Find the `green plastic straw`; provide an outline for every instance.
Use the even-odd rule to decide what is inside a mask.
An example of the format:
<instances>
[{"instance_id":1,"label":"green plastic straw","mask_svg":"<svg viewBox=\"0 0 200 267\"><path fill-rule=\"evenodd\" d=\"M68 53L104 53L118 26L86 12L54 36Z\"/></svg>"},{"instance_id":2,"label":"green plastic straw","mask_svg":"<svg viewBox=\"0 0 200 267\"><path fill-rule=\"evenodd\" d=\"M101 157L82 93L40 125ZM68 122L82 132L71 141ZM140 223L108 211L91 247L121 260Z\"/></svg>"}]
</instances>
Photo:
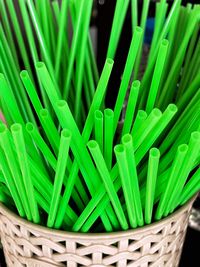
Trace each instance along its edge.
<instances>
[{"instance_id":1,"label":"green plastic straw","mask_svg":"<svg viewBox=\"0 0 200 267\"><path fill-rule=\"evenodd\" d=\"M7 82L3 74L0 73L0 82L1 88L0 93L2 100L3 98L6 105L7 106L11 117L13 121L21 123L23 123L23 119L18 108L18 106L15 100L15 98L12 91L9 87Z\"/></svg>"},{"instance_id":2,"label":"green plastic straw","mask_svg":"<svg viewBox=\"0 0 200 267\"><path fill-rule=\"evenodd\" d=\"M59 27L57 43L56 52L56 59L55 66L56 78L58 79L60 68L61 67L60 65L62 52L63 46L63 40L65 35L64 33L66 29L67 17L68 2L70 1L66 0L63 0L62 3L60 13L59 10L58 10L60 18L59 21ZM58 2L53 1L52 6L53 4L55 5L57 4L58 6Z\"/></svg>"},{"instance_id":3,"label":"green plastic straw","mask_svg":"<svg viewBox=\"0 0 200 267\"><path fill-rule=\"evenodd\" d=\"M142 33L141 41L139 47L138 53L135 64L134 71L134 79L137 79L139 71L139 69L141 61L142 54L143 48L143 43L144 37L146 26L147 17L148 13L150 0L144 0L143 2L143 6L142 10L140 26L143 30L143 35Z\"/></svg>"},{"instance_id":4,"label":"green plastic straw","mask_svg":"<svg viewBox=\"0 0 200 267\"><path fill-rule=\"evenodd\" d=\"M103 114L100 110L96 110L94 116L94 123L95 139L99 146L102 153L103 153L103 151L104 145L103 147L104 140L103 136L104 128L103 130L104 122Z\"/></svg>"},{"instance_id":5,"label":"green plastic straw","mask_svg":"<svg viewBox=\"0 0 200 267\"><path fill-rule=\"evenodd\" d=\"M158 109L157 108L153 109L149 116L147 118L138 129L136 133L132 135L134 146L135 152L143 142L148 135L151 131L157 124L159 120L160 120L162 116L162 112Z\"/></svg>"},{"instance_id":6,"label":"green plastic straw","mask_svg":"<svg viewBox=\"0 0 200 267\"><path fill-rule=\"evenodd\" d=\"M24 137L23 135L22 126L19 124L14 124L11 126L11 130L15 146L18 159L20 167L22 174L23 181L25 186L26 193L28 200L28 202L33 220L34 223L39 224L40 222L40 217L38 207L36 201L35 196L30 169L28 161L27 154Z\"/></svg>"},{"instance_id":7,"label":"green plastic straw","mask_svg":"<svg viewBox=\"0 0 200 267\"><path fill-rule=\"evenodd\" d=\"M124 194L128 215L131 228L133 228L137 227L136 214L136 209L135 209L133 196L131 178L129 172L126 154L125 150L123 145L116 145L114 149L117 160L117 164L119 169L120 179L121 177L121 182Z\"/></svg>"},{"instance_id":8,"label":"green plastic straw","mask_svg":"<svg viewBox=\"0 0 200 267\"><path fill-rule=\"evenodd\" d=\"M157 59L153 76L148 97L146 107L146 111L148 115L154 107L157 95L159 88L160 83L163 72L163 71L165 64L167 55L169 42L166 39L161 42L161 43Z\"/></svg>"},{"instance_id":9,"label":"green plastic straw","mask_svg":"<svg viewBox=\"0 0 200 267\"><path fill-rule=\"evenodd\" d=\"M8 165L12 174L12 176L15 182L19 196L20 196L21 200L27 219L31 221L32 219L31 212L28 203L28 197L27 197L25 188L23 183L18 164L17 160L16 162L16 157L13 150L9 134L8 130L4 124L0 125L0 140L2 148L5 154Z\"/></svg>"},{"instance_id":10,"label":"green plastic straw","mask_svg":"<svg viewBox=\"0 0 200 267\"><path fill-rule=\"evenodd\" d=\"M111 31L108 48L107 55L107 57L114 59L116 51L123 25L129 4L130 1L129 0L121 1L123 0L118 0L116 3L116 4L113 21Z\"/></svg>"},{"instance_id":11,"label":"green plastic straw","mask_svg":"<svg viewBox=\"0 0 200 267\"><path fill-rule=\"evenodd\" d=\"M68 66L65 83L64 84L63 99L67 99L69 94L71 81L75 57L77 50L79 42L78 43L80 33L80 29L84 14L84 7L86 2L87 1L83 0L80 5L80 8L77 20L74 28L74 32L71 46L69 58Z\"/></svg>"},{"instance_id":12,"label":"green plastic straw","mask_svg":"<svg viewBox=\"0 0 200 267\"><path fill-rule=\"evenodd\" d=\"M70 142L71 138L71 132L65 129L61 132L61 138L60 142L59 151L56 169L56 173L54 183L54 188L51 202L50 206L50 210L48 218L47 225L49 227L53 227L55 221L56 215L58 209L59 201L59 197L61 193L62 186L65 174L69 149Z\"/></svg>"},{"instance_id":13,"label":"green plastic straw","mask_svg":"<svg viewBox=\"0 0 200 267\"><path fill-rule=\"evenodd\" d=\"M138 180L136 165L135 158L134 150L133 145L133 140L131 135L129 134L127 134L123 136L122 140L122 144L123 144L125 148L128 166L129 174L130 175L132 192L133 194L134 204L136 211L137 225L139 226L143 226L144 222L142 209L140 196L140 192Z\"/></svg>"},{"instance_id":14,"label":"green plastic straw","mask_svg":"<svg viewBox=\"0 0 200 267\"><path fill-rule=\"evenodd\" d=\"M20 197L18 193L16 185L11 173L10 172L9 167L8 165L5 157L2 150L0 148L0 156L1 160L0 167L2 172L7 186L15 203L17 209L20 216L23 218L25 217L25 214L22 202L21 201Z\"/></svg>"},{"instance_id":15,"label":"green plastic straw","mask_svg":"<svg viewBox=\"0 0 200 267\"><path fill-rule=\"evenodd\" d=\"M137 0L131 0L131 11L132 27L132 31L134 32L135 27L138 26L138 4Z\"/></svg>"},{"instance_id":16,"label":"green plastic straw","mask_svg":"<svg viewBox=\"0 0 200 267\"><path fill-rule=\"evenodd\" d=\"M198 168L198 169L185 186L181 194L180 203L182 205L183 205L193 196L200 190L200 168Z\"/></svg>"},{"instance_id":17,"label":"green plastic straw","mask_svg":"<svg viewBox=\"0 0 200 267\"><path fill-rule=\"evenodd\" d=\"M87 48L87 40L90 20L92 8L93 1L92 0L88 0L85 5L84 7L85 11L83 24L82 27L82 36L81 41L79 38L79 49L76 73L76 89L75 106L75 110L74 115L76 120L79 121L81 104L81 99L82 87L84 71L84 63L86 59L85 55L85 51Z\"/></svg>"},{"instance_id":18,"label":"green plastic straw","mask_svg":"<svg viewBox=\"0 0 200 267\"><path fill-rule=\"evenodd\" d=\"M177 182L171 195L170 202L169 200L168 206L170 209L170 211L173 211L180 199L180 195L186 181L193 165L196 159L199 154L200 140L200 132L193 132L191 135L191 137L188 146L188 151L184 160L183 164L184 168L181 169L179 173L179 179Z\"/></svg>"},{"instance_id":19,"label":"green plastic straw","mask_svg":"<svg viewBox=\"0 0 200 267\"><path fill-rule=\"evenodd\" d=\"M145 222L146 224L150 224L152 220L152 215L154 202L155 192L157 177L158 169L160 154L159 150L156 148L152 148L149 152L148 170L146 187L146 191L145 208Z\"/></svg>"},{"instance_id":20,"label":"green plastic straw","mask_svg":"<svg viewBox=\"0 0 200 267\"><path fill-rule=\"evenodd\" d=\"M142 34L142 30L140 27L136 27L134 32L129 51L128 55L123 74L122 79L120 86L119 91L116 102L114 110L114 133L116 130L117 126L120 116L124 101L128 87L128 86L131 76L133 68L136 58L139 47L141 40Z\"/></svg>"},{"instance_id":21,"label":"green plastic straw","mask_svg":"<svg viewBox=\"0 0 200 267\"><path fill-rule=\"evenodd\" d=\"M5 2L6 1L1 0L0 2L0 6L1 20L5 30L6 36L10 45L10 49L11 49L14 60L16 64L16 67L19 71L19 63L16 48L14 41L13 36L9 22L9 21L6 9Z\"/></svg>"},{"instance_id":22,"label":"green plastic straw","mask_svg":"<svg viewBox=\"0 0 200 267\"><path fill-rule=\"evenodd\" d=\"M122 133L122 137L125 134L129 133L131 129L132 124L134 117L136 107L139 91L140 86L140 82L136 80L136 81L133 82L131 87L130 94L128 100L125 117L123 125Z\"/></svg>"},{"instance_id":23,"label":"green plastic straw","mask_svg":"<svg viewBox=\"0 0 200 267\"><path fill-rule=\"evenodd\" d=\"M161 134L170 122L173 117L176 113L177 112L177 108L176 105L172 104L169 104L169 105L158 122L155 126L150 132L137 151L136 156L136 163L138 164L142 159L144 157L148 150L151 146L157 139Z\"/></svg>"},{"instance_id":24,"label":"green plastic straw","mask_svg":"<svg viewBox=\"0 0 200 267\"><path fill-rule=\"evenodd\" d=\"M105 187L115 211L121 226L123 230L127 230L128 228L128 226L127 221L125 216L120 202L118 197L111 179L110 174L108 170L99 146L97 142L93 140L92 140L88 142L88 147L91 153L96 165L99 172L104 183Z\"/></svg>"},{"instance_id":25,"label":"green plastic straw","mask_svg":"<svg viewBox=\"0 0 200 267\"><path fill-rule=\"evenodd\" d=\"M20 52L24 63L26 68L31 74L32 75L29 59L27 52L26 47L21 31L17 16L17 13L16 15L14 4L12 0L7 0L6 2L8 7L8 11L10 15L11 19L12 18L11 22L14 30L16 39L18 43Z\"/></svg>"},{"instance_id":26,"label":"green plastic straw","mask_svg":"<svg viewBox=\"0 0 200 267\"><path fill-rule=\"evenodd\" d=\"M131 135L135 135L142 124L143 124L147 117L147 113L143 110L138 110L135 120L133 124L132 130L131 131Z\"/></svg>"},{"instance_id":27,"label":"green plastic straw","mask_svg":"<svg viewBox=\"0 0 200 267\"><path fill-rule=\"evenodd\" d=\"M103 139L104 145L103 152L104 150L104 158L106 163L109 170L111 170L112 164L112 160L113 142L114 138L113 127L114 129L113 125L114 113L111 109L105 109L104 112L104 135Z\"/></svg>"},{"instance_id":28,"label":"green plastic straw","mask_svg":"<svg viewBox=\"0 0 200 267\"><path fill-rule=\"evenodd\" d=\"M180 169L183 168L184 168L183 163L184 160L187 152L188 150L188 146L185 144L179 146L176 153L175 158L173 161L173 162L168 180L166 186L166 190L163 192L162 192L158 206L155 216L156 220L160 220L162 217L166 209L166 206L171 196L171 192L172 192L175 185L177 181L180 177L179 178Z\"/></svg>"}]
</instances>

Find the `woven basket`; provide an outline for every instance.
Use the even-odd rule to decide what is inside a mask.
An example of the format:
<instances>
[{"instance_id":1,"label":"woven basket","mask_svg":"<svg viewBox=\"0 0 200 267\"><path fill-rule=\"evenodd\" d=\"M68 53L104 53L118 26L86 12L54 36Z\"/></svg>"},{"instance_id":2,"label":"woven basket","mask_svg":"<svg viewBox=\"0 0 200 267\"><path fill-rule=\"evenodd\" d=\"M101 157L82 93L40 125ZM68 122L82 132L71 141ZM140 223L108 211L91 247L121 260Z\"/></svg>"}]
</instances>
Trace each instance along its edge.
<instances>
[{"instance_id":1,"label":"woven basket","mask_svg":"<svg viewBox=\"0 0 200 267\"><path fill-rule=\"evenodd\" d=\"M132 230L108 234L82 234L70 233L54 230L49 230L45 227L37 226L22 219L11 212L0 203L0 234L7 264L8 267L19 267L23 266L36 267L42 267L65 266L73 267L78 266L116 266L120 267L124 266L143 267L162 267L160 266L174 267L178 266L186 231L188 224L188 219L194 198L172 215L161 221L141 228L136 230Z\"/></svg>"}]
</instances>

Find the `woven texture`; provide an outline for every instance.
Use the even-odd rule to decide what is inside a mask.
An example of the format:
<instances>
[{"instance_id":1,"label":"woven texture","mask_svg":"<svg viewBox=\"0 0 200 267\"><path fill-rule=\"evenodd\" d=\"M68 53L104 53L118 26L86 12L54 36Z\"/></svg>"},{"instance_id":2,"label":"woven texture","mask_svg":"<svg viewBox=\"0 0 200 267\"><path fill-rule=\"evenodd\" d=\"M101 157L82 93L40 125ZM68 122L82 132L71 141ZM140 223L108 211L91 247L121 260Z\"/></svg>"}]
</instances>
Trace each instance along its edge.
<instances>
[{"instance_id":1,"label":"woven texture","mask_svg":"<svg viewBox=\"0 0 200 267\"><path fill-rule=\"evenodd\" d=\"M159 267L163 266L172 267L177 267L179 262L186 231L188 223L188 219L193 201L193 199L178 211L164 220L146 227L134 230L109 234L78 234L49 230L43 227L38 227L19 218L7 210L4 206L0 204L0 229L1 239L3 246L8 267L20 267L24 266L37 267L66 266L72 267L81 266L116 266L120 267L124 266L143 267Z\"/></svg>"}]
</instances>

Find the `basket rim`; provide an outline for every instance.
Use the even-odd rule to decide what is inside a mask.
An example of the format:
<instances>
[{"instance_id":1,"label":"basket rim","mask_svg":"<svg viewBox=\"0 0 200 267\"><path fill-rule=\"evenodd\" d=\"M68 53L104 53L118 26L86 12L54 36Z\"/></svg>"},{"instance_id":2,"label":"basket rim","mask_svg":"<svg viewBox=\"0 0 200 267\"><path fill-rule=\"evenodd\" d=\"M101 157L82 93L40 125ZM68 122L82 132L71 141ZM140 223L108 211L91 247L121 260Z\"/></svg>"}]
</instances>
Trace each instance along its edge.
<instances>
[{"instance_id":1,"label":"basket rim","mask_svg":"<svg viewBox=\"0 0 200 267\"><path fill-rule=\"evenodd\" d=\"M4 204L0 202L0 212L15 224L18 224L23 226L33 231L42 233L49 236L54 237L60 238L60 237L68 239L79 239L83 240L87 239L93 240L100 239L104 240L110 238L118 238L118 237L122 238L126 238L129 236L137 235L141 235L141 234L151 230L151 231L156 230L158 226L161 227L175 220L176 217L188 210L189 211L191 207L197 196L197 194L194 196L187 202L173 213L157 222L154 222L148 225L144 225L144 226L133 229L131 229L124 231L120 231L104 233L90 233L72 232L61 230L55 229L51 229L41 225L37 225L22 218L7 208Z\"/></svg>"}]
</instances>

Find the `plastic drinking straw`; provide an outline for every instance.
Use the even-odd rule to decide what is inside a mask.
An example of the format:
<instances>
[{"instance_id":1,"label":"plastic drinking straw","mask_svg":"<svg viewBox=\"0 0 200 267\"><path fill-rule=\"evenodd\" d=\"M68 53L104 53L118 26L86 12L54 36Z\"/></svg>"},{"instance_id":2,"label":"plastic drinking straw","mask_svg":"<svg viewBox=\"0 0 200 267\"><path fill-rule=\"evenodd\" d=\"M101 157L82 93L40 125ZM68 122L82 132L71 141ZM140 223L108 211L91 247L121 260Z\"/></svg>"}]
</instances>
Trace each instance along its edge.
<instances>
[{"instance_id":1,"label":"plastic drinking straw","mask_svg":"<svg viewBox=\"0 0 200 267\"><path fill-rule=\"evenodd\" d=\"M138 5L137 0L131 0L131 11L132 27L132 31L134 32L135 27L138 26Z\"/></svg>"},{"instance_id":2,"label":"plastic drinking straw","mask_svg":"<svg viewBox=\"0 0 200 267\"><path fill-rule=\"evenodd\" d=\"M25 29L26 31L27 36L27 40L28 40L31 53L34 63L36 63L39 59L39 58L33 33L29 17L25 2L23 1L25 0L19 0L19 4L23 20ZM44 102L45 106L49 108L49 103L46 95L43 89L43 88L40 83L39 79L38 79L40 90L43 102Z\"/></svg>"},{"instance_id":3,"label":"plastic drinking straw","mask_svg":"<svg viewBox=\"0 0 200 267\"><path fill-rule=\"evenodd\" d=\"M0 91L1 97L4 101L6 105L7 106L11 117L13 121L21 123L23 123L23 119L18 108L18 106L15 100L15 98L12 91L9 87L7 82L3 74L0 73L0 81L1 89Z\"/></svg>"},{"instance_id":4,"label":"plastic drinking straw","mask_svg":"<svg viewBox=\"0 0 200 267\"><path fill-rule=\"evenodd\" d=\"M174 159L172 165L170 172L169 178L166 184L166 190L163 192L162 192L156 212L155 216L156 220L160 220L162 217L166 209L167 202L168 202L171 196L171 194L179 176L180 169L184 167L183 164L186 154L188 150L188 146L185 144L183 144L178 147L178 148Z\"/></svg>"},{"instance_id":5,"label":"plastic drinking straw","mask_svg":"<svg viewBox=\"0 0 200 267\"><path fill-rule=\"evenodd\" d=\"M142 124L143 124L147 117L147 113L143 110L138 110L135 120L133 124L132 130L131 131L131 135L135 135Z\"/></svg>"},{"instance_id":6,"label":"plastic drinking straw","mask_svg":"<svg viewBox=\"0 0 200 267\"><path fill-rule=\"evenodd\" d=\"M158 122L155 126L150 132L137 151L136 156L135 154L136 160L136 164L138 164L144 156L148 150L151 146L161 134L170 122L173 117L176 113L177 112L177 108L176 105L172 104L169 104L165 111L164 111L162 116Z\"/></svg>"},{"instance_id":7,"label":"plastic drinking straw","mask_svg":"<svg viewBox=\"0 0 200 267\"><path fill-rule=\"evenodd\" d=\"M55 85L56 86L57 86L57 82L56 82L54 69L51 60L51 56L50 58L49 52L47 48L46 40L44 38L37 14L32 0L27 0L27 3L30 14L36 33L37 34L40 46L47 65L52 78Z\"/></svg>"},{"instance_id":8,"label":"plastic drinking straw","mask_svg":"<svg viewBox=\"0 0 200 267\"><path fill-rule=\"evenodd\" d=\"M86 2L87 1L83 0L80 5L80 10L75 24L73 37L70 51L68 67L66 78L64 85L63 98L66 99L68 98L69 90L70 90L70 86L72 75L74 63L74 61L77 49L79 42L78 42L80 35L81 32L80 29L84 14L84 7Z\"/></svg>"},{"instance_id":9,"label":"plastic drinking straw","mask_svg":"<svg viewBox=\"0 0 200 267\"><path fill-rule=\"evenodd\" d=\"M154 50L152 55L150 59L149 57L149 61L145 71L144 75L142 79L141 90L140 89L139 99L141 96L142 95L146 97L146 96L148 85L150 82L151 77L152 73L155 63L156 60L159 47L159 45L164 38L166 38L167 35L171 26L173 23L176 16L177 12L176 12L180 5L181 1L182 0L177 0L175 1L174 1L171 8L162 30L157 41L157 45ZM141 100L140 107L142 106L142 102Z\"/></svg>"},{"instance_id":10,"label":"plastic drinking straw","mask_svg":"<svg viewBox=\"0 0 200 267\"><path fill-rule=\"evenodd\" d=\"M128 100L125 117L123 125L122 134L120 135L124 136L123 135L130 132L134 116L137 102L139 91L140 86L140 82L137 80L133 82L131 87L130 94Z\"/></svg>"},{"instance_id":11,"label":"plastic drinking straw","mask_svg":"<svg viewBox=\"0 0 200 267\"><path fill-rule=\"evenodd\" d=\"M120 202L111 179L110 174L108 170L99 146L97 142L93 140L90 140L87 145L90 151L94 160L98 170L100 174L111 202L115 211L121 226L123 230L127 230L128 228L128 224L125 216Z\"/></svg>"},{"instance_id":12,"label":"plastic drinking straw","mask_svg":"<svg viewBox=\"0 0 200 267\"><path fill-rule=\"evenodd\" d=\"M119 173L121 178L121 182L125 199L125 201L127 209L129 221L131 228L136 228L137 226L136 213L136 209L134 203L132 188L131 178L129 172L127 160L126 152L123 145L120 144L120 145L115 146L114 150L116 155L117 163L119 169Z\"/></svg>"},{"instance_id":13,"label":"plastic drinking straw","mask_svg":"<svg viewBox=\"0 0 200 267\"><path fill-rule=\"evenodd\" d=\"M67 16L68 2L69 2L68 0L64 0L61 5L61 9L60 11L58 10L60 18L59 22L59 26L57 42L56 51L56 55L55 59L56 59L55 63L55 67L56 79L58 79L59 71L60 69L61 55L63 47L63 41L65 33L65 31L67 20ZM54 3L56 3L55 0ZM58 5L58 2L57 3Z\"/></svg>"},{"instance_id":14,"label":"plastic drinking straw","mask_svg":"<svg viewBox=\"0 0 200 267\"><path fill-rule=\"evenodd\" d=\"M146 191L145 208L145 222L146 224L150 224L152 220L152 215L154 202L155 192L157 177L158 169L160 154L159 150L156 148L152 148L149 152L148 170L146 187Z\"/></svg>"},{"instance_id":15,"label":"plastic drinking straw","mask_svg":"<svg viewBox=\"0 0 200 267\"><path fill-rule=\"evenodd\" d=\"M85 11L84 18L82 26L82 38L79 39L79 43L78 44L79 50L77 63L76 76L76 89L75 106L75 110L74 114L76 121L80 121L79 117L80 117L81 97L82 88L84 71L85 53L85 52L87 45L88 33L90 20L91 16L93 0L90 0L86 2L84 7Z\"/></svg>"},{"instance_id":16,"label":"plastic drinking straw","mask_svg":"<svg viewBox=\"0 0 200 267\"><path fill-rule=\"evenodd\" d=\"M19 49L24 63L26 68L31 74L32 75L29 59L26 48L23 37L21 32L20 27L17 16L16 14L14 5L12 0L7 0L9 1L6 1L8 9L9 14L12 19L11 21L15 34L16 39L18 43Z\"/></svg>"},{"instance_id":17,"label":"plastic drinking straw","mask_svg":"<svg viewBox=\"0 0 200 267\"><path fill-rule=\"evenodd\" d=\"M154 129L161 118L162 117L162 113L159 109L155 108L156 109L153 109L149 116L147 118L138 129L136 133L132 135L134 146L134 150L136 151L140 146L148 135L152 130L153 129Z\"/></svg>"},{"instance_id":18,"label":"plastic drinking straw","mask_svg":"<svg viewBox=\"0 0 200 267\"><path fill-rule=\"evenodd\" d=\"M28 197L28 204L31 212L32 218L34 223L39 224L40 222L40 217L38 208L37 203L35 199L34 189L33 186L32 179L29 166L25 144L24 136L23 135L22 126L19 124L14 124L11 126L11 130L13 138L20 167L25 188L27 197Z\"/></svg>"},{"instance_id":19,"label":"plastic drinking straw","mask_svg":"<svg viewBox=\"0 0 200 267\"><path fill-rule=\"evenodd\" d=\"M113 126L114 112L110 109L105 109L104 112L104 133L103 140L104 144L103 148L104 154L104 158L107 165L108 170L111 170L112 164L112 160L113 142L114 139ZM95 131L95 135L96 137L96 133Z\"/></svg>"},{"instance_id":20,"label":"plastic drinking straw","mask_svg":"<svg viewBox=\"0 0 200 267\"><path fill-rule=\"evenodd\" d=\"M140 44L139 46L138 53L135 63L134 70L134 80L138 78L138 74L141 61L142 53L143 43L144 37L146 26L147 17L148 13L150 0L144 0L143 2L143 6L142 10L140 26L143 30L143 31Z\"/></svg>"},{"instance_id":21,"label":"plastic drinking straw","mask_svg":"<svg viewBox=\"0 0 200 267\"><path fill-rule=\"evenodd\" d=\"M0 149L0 157L1 159L0 168L3 174L3 176L5 180L5 182L9 190L14 201L19 214L23 219L25 216L24 208L19 195L17 191L17 189L13 178L11 174L8 166L7 163L6 159L3 153L2 149Z\"/></svg>"},{"instance_id":22,"label":"plastic drinking straw","mask_svg":"<svg viewBox=\"0 0 200 267\"><path fill-rule=\"evenodd\" d=\"M5 5L5 1L1 0L0 3L0 9L1 19L3 26L4 29L9 43L10 44L10 48L12 52L13 57L16 64L16 67L19 71L19 63L17 54L16 49L16 47L14 41L13 36L9 22Z\"/></svg>"},{"instance_id":23,"label":"plastic drinking straw","mask_svg":"<svg viewBox=\"0 0 200 267\"><path fill-rule=\"evenodd\" d=\"M179 201L180 195L188 176L195 161L199 153L200 139L200 132L193 132L191 135L191 137L188 146L188 151L185 157L183 164L184 168L181 169L179 173L179 179L177 182L171 195L170 202L169 200L168 206L170 209L170 211L173 211L176 206L177 202Z\"/></svg>"},{"instance_id":24,"label":"plastic drinking straw","mask_svg":"<svg viewBox=\"0 0 200 267\"><path fill-rule=\"evenodd\" d=\"M158 52L158 56L156 62L154 73L153 75L149 93L146 105L146 111L148 115L154 107L156 99L160 84L161 78L163 74L163 70L165 65L168 49L169 42L167 41L169 40L164 39L161 43L160 48Z\"/></svg>"},{"instance_id":25,"label":"plastic drinking straw","mask_svg":"<svg viewBox=\"0 0 200 267\"><path fill-rule=\"evenodd\" d=\"M56 156L58 154L59 140L59 136L58 132L50 115L48 110L46 109L41 109L40 112L40 116L42 123L43 121L42 126L48 138L50 144Z\"/></svg>"},{"instance_id":26,"label":"plastic drinking straw","mask_svg":"<svg viewBox=\"0 0 200 267\"><path fill-rule=\"evenodd\" d=\"M138 180L136 165L134 151L133 144L133 140L131 135L129 134L127 134L123 136L122 140L122 144L123 144L125 148L128 166L129 174L130 175L132 192L133 194L134 204L136 211L137 225L139 226L143 226L144 222L142 209L140 197L140 192Z\"/></svg>"},{"instance_id":27,"label":"plastic drinking straw","mask_svg":"<svg viewBox=\"0 0 200 267\"><path fill-rule=\"evenodd\" d=\"M94 114L94 133L95 139L99 146L102 153L103 153L104 145L103 146L104 140L103 136L104 130L104 119L103 114L100 110L96 110Z\"/></svg>"},{"instance_id":28,"label":"plastic drinking straw","mask_svg":"<svg viewBox=\"0 0 200 267\"><path fill-rule=\"evenodd\" d=\"M128 55L123 74L122 79L120 86L119 91L116 102L114 110L114 132L115 132L117 127L118 121L120 117L121 111L124 101L128 87L128 86L131 76L133 68L136 58L139 47L141 40L142 34L142 30L140 27L136 27L134 32L129 51Z\"/></svg>"},{"instance_id":29,"label":"plastic drinking straw","mask_svg":"<svg viewBox=\"0 0 200 267\"><path fill-rule=\"evenodd\" d=\"M153 35L151 43L151 45L148 57L150 59L154 50L156 45L157 45L157 41L159 37L159 35L163 27L165 20L168 4L167 5L166 0L161 0L160 2L156 3L156 10L155 21Z\"/></svg>"},{"instance_id":30,"label":"plastic drinking straw","mask_svg":"<svg viewBox=\"0 0 200 267\"><path fill-rule=\"evenodd\" d=\"M190 20L188 23L188 27L187 28L186 33L177 53L177 54L167 79L165 83L165 85L159 98L159 102L158 103L160 107L162 105L164 108L170 100L171 102L172 96L172 89L176 86L177 80L179 76L180 71L179 70L181 66L184 59L184 57L188 44L189 41L194 30L197 20L197 18L196 13L194 13L192 12Z\"/></svg>"},{"instance_id":31,"label":"plastic drinking straw","mask_svg":"<svg viewBox=\"0 0 200 267\"><path fill-rule=\"evenodd\" d=\"M21 175L19 169L18 163L16 160L16 158L14 152L12 148L11 142L8 130L5 125L1 124L0 127L0 140L1 146L5 154L7 162L11 172L13 178L17 188L18 193L21 199L22 204L24 208L24 209L27 219L31 221L32 219L31 213L28 204L28 200L24 186Z\"/></svg>"},{"instance_id":32,"label":"plastic drinking straw","mask_svg":"<svg viewBox=\"0 0 200 267\"><path fill-rule=\"evenodd\" d=\"M48 218L47 225L49 227L53 227L55 221L56 215L58 209L59 201L59 197L61 193L62 186L65 174L68 156L70 143L71 139L71 132L66 129L63 129L61 133L61 138L60 142L58 158L57 160L56 173L54 181L54 188L51 202L50 206L50 210Z\"/></svg>"},{"instance_id":33,"label":"plastic drinking straw","mask_svg":"<svg viewBox=\"0 0 200 267\"><path fill-rule=\"evenodd\" d=\"M181 194L180 204L183 205L196 193L200 190L200 169L198 168L197 170L190 179L185 186Z\"/></svg>"},{"instance_id":34,"label":"plastic drinking straw","mask_svg":"<svg viewBox=\"0 0 200 267\"><path fill-rule=\"evenodd\" d=\"M26 119L28 119L28 115L32 121L34 121L34 117L31 110L28 100L22 85L19 78L18 71L15 66L16 66L12 55L10 50L9 45L2 28L0 24L0 42L1 51L3 50L2 54L2 58L4 53L6 56L6 60L8 64L7 69L7 71L9 75L9 79L12 83L12 87L15 91L15 94L18 102L20 106L20 109ZM1 44L2 42L2 46Z\"/></svg>"},{"instance_id":35,"label":"plastic drinking straw","mask_svg":"<svg viewBox=\"0 0 200 267\"><path fill-rule=\"evenodd\" d=\"M55 172L56 170L56 164L57 166L56 160L54 156L49 148L42 138L38 131L36 129L33 124L29 123L26 124L26 129L42 153L42 154L46 160L47 160ZM83 207L83 205L82 201L76 192L74 191L72 196L74 199L79 208ZM65 175L64 184L66 185L65 180L66 182L67 178ZM78 190L79 192L79 187Z\"/></svg>"},{"instance_id":36,"label":"plastic drinking straw","mask_svg":"<svg viewBox=\"0 0 200 267\"><path fill-rule=\"evenodd\" d=\"M127 11L129 4L130 1L129 0L125 0L125 1L120 0L116 2L116 4L113 21L111 30L108 48L107 55L107 57L114 59L116 51L119 41L120 36Z\"/></svg>"}]
</instances>

